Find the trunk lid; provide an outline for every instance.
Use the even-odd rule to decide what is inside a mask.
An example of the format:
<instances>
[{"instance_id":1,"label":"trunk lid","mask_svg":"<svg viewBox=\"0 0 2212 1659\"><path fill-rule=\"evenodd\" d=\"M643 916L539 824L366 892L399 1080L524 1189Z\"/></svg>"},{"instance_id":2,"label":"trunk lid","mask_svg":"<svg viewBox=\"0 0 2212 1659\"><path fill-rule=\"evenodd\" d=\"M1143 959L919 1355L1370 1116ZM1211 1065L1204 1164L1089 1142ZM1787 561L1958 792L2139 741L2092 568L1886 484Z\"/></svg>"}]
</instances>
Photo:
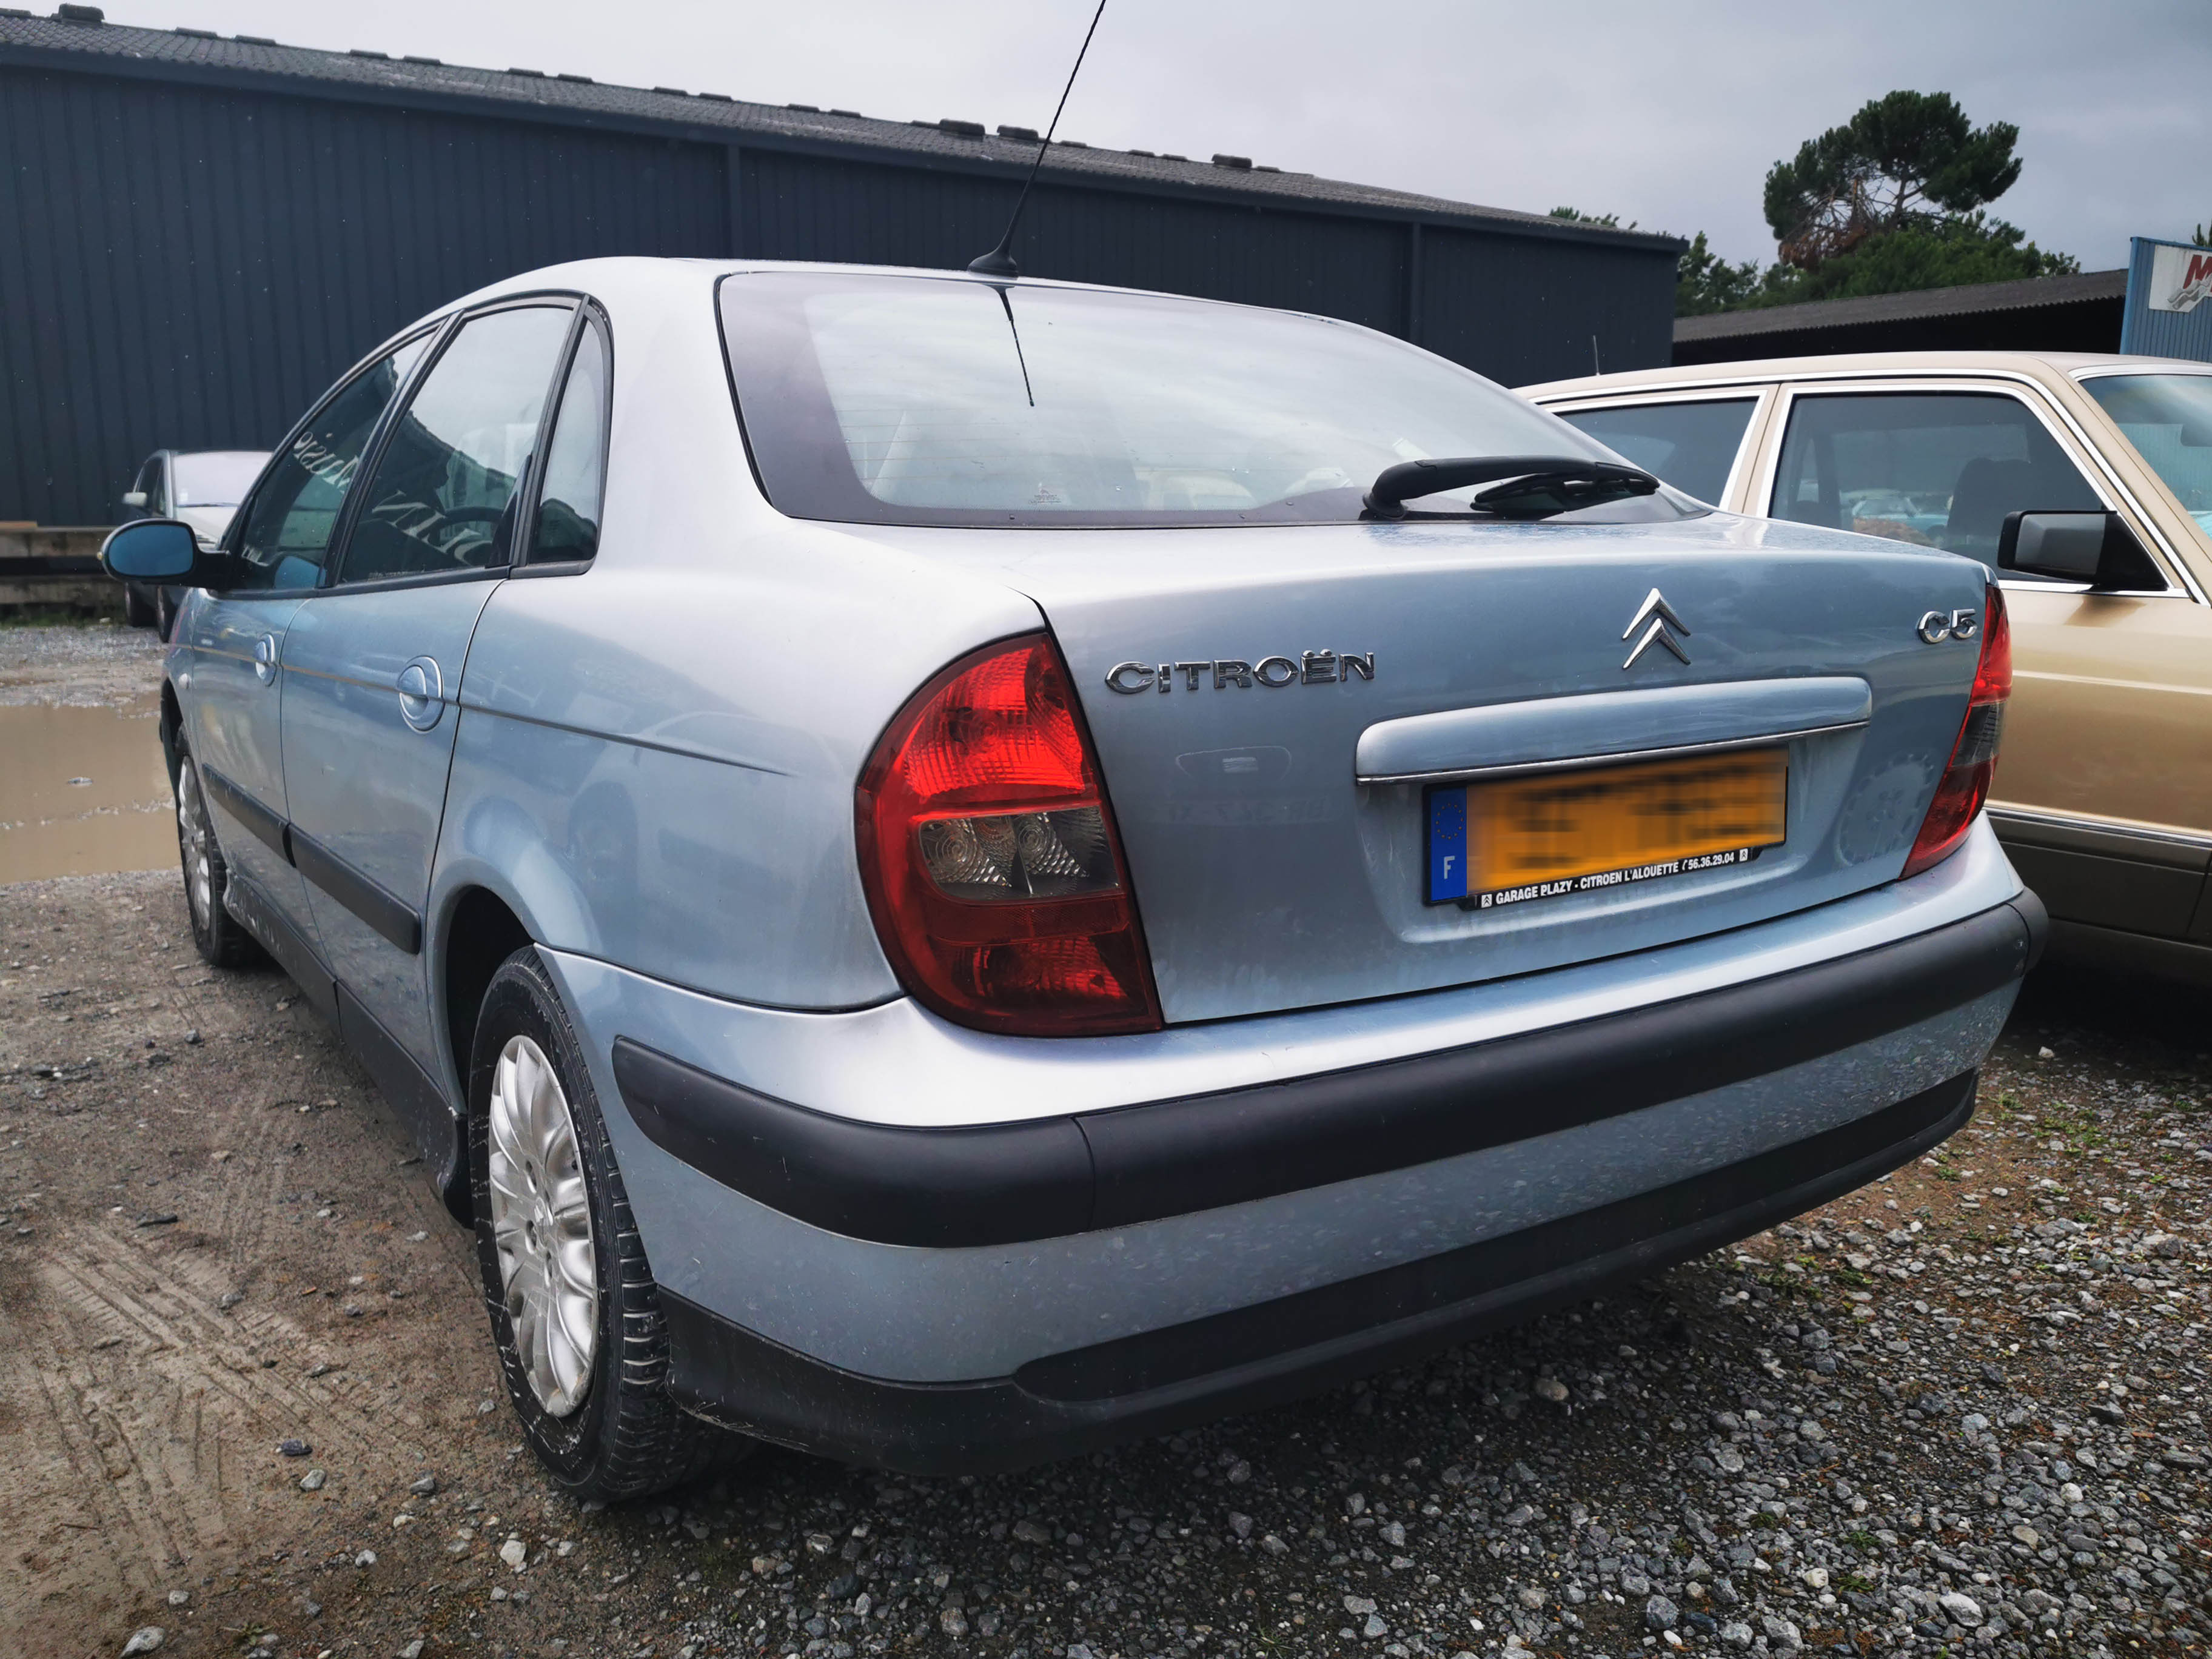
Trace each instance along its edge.
<instances>
[{"instance_id":1,"label":"trunk lid","mask_svg":"<svg viewBox=\"0 0 2212 1659\"><path fill-rule=\"evenodd\" d=\"M1062 647L1090 726L1122 841L1166 1017L1176 1024L1425 991L1650 948L1821 903L1896 878L1958 733L1978 642L1925 643L1915 630L1925 612L1982 607L1984 573L1967 560L1833 532L1717 515L1670 526L1408 524L1225 529L994 532L873 532L912 550L992 568L1039 605ZM1428 902L1428 793L1437 775L1771 737L1788 756L1786 839L1750 861L1481 909Z\"/></svg>"}]
</instances>

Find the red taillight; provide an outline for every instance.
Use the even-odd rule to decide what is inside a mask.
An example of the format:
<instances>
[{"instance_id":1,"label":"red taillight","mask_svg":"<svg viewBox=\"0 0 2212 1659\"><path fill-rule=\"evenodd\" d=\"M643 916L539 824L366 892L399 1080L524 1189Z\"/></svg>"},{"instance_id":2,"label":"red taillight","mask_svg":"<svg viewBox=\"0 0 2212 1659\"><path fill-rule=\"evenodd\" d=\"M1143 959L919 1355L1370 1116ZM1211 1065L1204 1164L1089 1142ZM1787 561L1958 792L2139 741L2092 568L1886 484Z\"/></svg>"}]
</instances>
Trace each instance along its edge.
<instances>
[{"instance_id":1,"label":"red taillight","mask_svg":"<svg viewBox=\"0 0 2212 1659\"><path fill-rule=\"evenodd\" d=\"M1041 635L990 647L949 666L908 702L879 741L857 789L857 828L861 873L878 935L901 980L916 998L951 1020L982 1029L1038 1036L1154 1030L1163 1024L1113 822L1066 673L1049 638Z\"/></svg>"},{"instance_id":2,"label":"red taillight","mask_svg":"<svg viewBox=\"0 0 2212 1659\"><path fill-rule=\"evenodd\" d=\"M1967 709L1947 767L1903 870L1904 876L1916 875L1947 858L1960 847L1988 797L1997 756L2004 708L2011 686L2012 671L2008 623L2001 589L1989 586L1978 667Z\"/></svg>"}]
</instances>

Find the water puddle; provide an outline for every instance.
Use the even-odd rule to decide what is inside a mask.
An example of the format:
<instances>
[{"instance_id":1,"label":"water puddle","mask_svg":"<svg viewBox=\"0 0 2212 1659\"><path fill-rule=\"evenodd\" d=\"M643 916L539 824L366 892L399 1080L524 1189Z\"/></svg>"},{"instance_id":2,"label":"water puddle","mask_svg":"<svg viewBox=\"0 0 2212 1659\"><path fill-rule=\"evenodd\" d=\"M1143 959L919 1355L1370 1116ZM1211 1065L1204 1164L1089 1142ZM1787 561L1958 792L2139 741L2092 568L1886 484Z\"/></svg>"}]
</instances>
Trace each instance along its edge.
<instances>
[{"instance_id":1,"label":"water puddle","mask_svg":"<svg viewBox=\"0 0 2212 1659\"><path fill-rule=\"evenodd\" d=\"M156 709L20 705L0 707L0 884L61 876L163 868L177 860L173 799L159 741Z\"/></svg>"}]
</instances>

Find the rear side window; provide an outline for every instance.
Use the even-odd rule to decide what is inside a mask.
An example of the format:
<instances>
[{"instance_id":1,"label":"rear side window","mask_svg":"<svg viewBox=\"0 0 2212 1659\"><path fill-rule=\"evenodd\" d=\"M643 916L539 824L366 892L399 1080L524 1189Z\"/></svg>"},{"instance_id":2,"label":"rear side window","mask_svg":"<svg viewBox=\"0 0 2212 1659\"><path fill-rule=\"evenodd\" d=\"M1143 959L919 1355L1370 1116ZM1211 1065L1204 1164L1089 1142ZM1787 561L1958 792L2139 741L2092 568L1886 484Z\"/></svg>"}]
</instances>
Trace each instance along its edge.
<instances>
[{"instance_id":1,"label":"rear side window","mask_svg":"<svg viewBox=\"0 0 2212 1659\"><path fill-rule=\"evenodd\" d=\"M1674 402L1562 412L1561 418L1619 455L1702 502L1720 502L1757 402L1753 398L1692 402Z\"/></svg>"},{"instance_id":2,"label":"rear side window","mask_svg":"<svg viewBox=\"0 0 2212 1659\"><path fill-rule=\"evenodd\" d=\"M1771 516L1955 551L1993 566L2003 520L2014 511L2100 511L2104 504L2033 410L2015 397L2001 393L1933 392L1800 396L1794 401L1777 472Z\"/></svg>"},{"instance_id":3,"label":"rear side window","mask_svg":"<svg viewBox=\"0 0 2212 1659\"><path fill-rule=\"evenodd\" d=\"M568 303L506 309L467 319L425 375L382 448L349 537L342 577L347 582L502 566L511 562L520 486L535 450L556 365L570 329L574 307Z\"/></svg>"},{"instance_id":4,"label":"rear side window","mask_svg":"<svg viewBox=\"0 0 2212 1659\"><path fill-rule=\"evenodd\" d=\"M532 563L590 560L597 552L605 478L611 357L602 329L594 318L583 328L556 416L544 473L544 481L528 556Z\"/></svg>"},{"instance_id":5,"label":"rear side window","mask_svg":"<svg viewBox=\"0 0 2212 1659\"><path fill-rule=\"evenodd\" d=\"M334 526L379 420L431 337L428 333L410 341L361 372L331 397L301 429L255 496L237 545L245 564L245 588L293 588L315 586L320 579Z\"/></svg>"}]
</instances>

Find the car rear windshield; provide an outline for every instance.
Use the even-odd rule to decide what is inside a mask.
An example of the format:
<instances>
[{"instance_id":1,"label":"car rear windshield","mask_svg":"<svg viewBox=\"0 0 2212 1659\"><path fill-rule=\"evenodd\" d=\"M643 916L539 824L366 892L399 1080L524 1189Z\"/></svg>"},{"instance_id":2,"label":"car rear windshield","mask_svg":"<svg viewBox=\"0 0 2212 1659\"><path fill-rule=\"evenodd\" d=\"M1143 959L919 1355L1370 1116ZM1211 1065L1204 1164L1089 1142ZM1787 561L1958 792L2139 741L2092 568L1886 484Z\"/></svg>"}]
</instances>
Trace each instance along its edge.
<instances>
[{"instance_id":1,"label":"car rear windshield","mask_svg":"<svg viewBox=\"0 0 2212 1659\"><path fill-rule=\"evenodd\" d=\"M235 506L240 503L270 459L267 452L199 452L176 455L172 464L175 507L202 507Z\"/></svg>"},{"instance_id":2,"label":"car rear windshield","mask_svg":"<svg viewBox=\"0 0 2212 1659\"><path fill-rule=\"evenodd\" d=\"M2212 374L2179 374L2098 375L2083 380L2082 386L2118 426L2144 461L2161 479L2200 526L2212 533Z\"/></svg>"},{"instance_id":3,"label":"car rear windshield","mask_svg":"<svg viewBox=\"0 0 2212 1659\"><path fill-rule=\"evenodd\" d=\"M1303 315L1164 296L865 273L777 272L732 276L720 289L725 337L748 441L763 489L778 510L799 518L908 525L1087 526L1353 521L1376 474L1398 462L1432 457L1524 456L1610 459L1609 452L1484 378L1364 329ZM1677 518L1695 508L1663 495L1582 510L1577 519ZM1466 491L1428 498L1424 507L1464 510Z\"/></svg>"}]
</instances>

